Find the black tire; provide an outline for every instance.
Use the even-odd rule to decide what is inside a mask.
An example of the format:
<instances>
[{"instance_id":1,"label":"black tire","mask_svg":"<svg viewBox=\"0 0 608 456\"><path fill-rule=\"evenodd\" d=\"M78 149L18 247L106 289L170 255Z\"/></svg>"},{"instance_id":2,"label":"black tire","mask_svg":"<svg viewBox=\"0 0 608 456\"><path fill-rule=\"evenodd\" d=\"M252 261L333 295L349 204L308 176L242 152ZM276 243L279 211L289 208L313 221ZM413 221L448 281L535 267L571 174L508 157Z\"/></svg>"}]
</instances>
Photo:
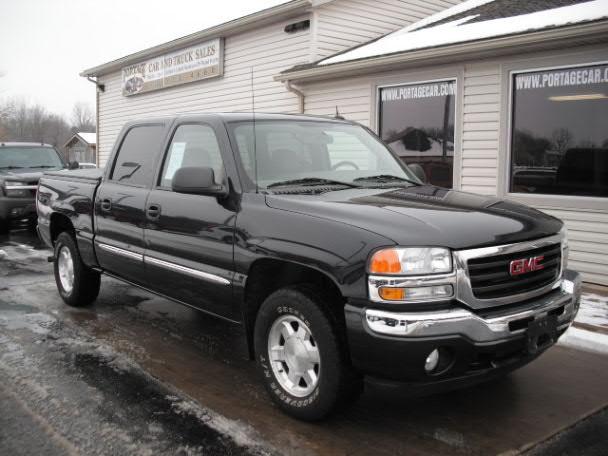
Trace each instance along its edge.
<instances>
[{"instance_id":1,"label":"black tire","mask_svg":"<svg viewBox=\"0 0 608 456\"><path fill-rule=\"evenodd\" d=\"M77 245L73 236L67 232L62 232L57 238L55 243L54 260L54 273L57 286L60 295L66 304L75 307L80 307L89 305L98 297L100 286L100 273L88 267L82 262ZM73 264L73 285L71 290L66 290L62 284L59 273L59 257L60 253L63 248L69 250Z\"/></svg>"},{"instance_id":2,"label":"black tire","mask_svg":"<svg viewBox=\"0 0 608 456\"><path fill-rule=\"evenodd\" d=\"M269 296L263 303L256 318L254 339L256 362L261 373L266 389L275 403L286 413L296 418L307 421L314 421L322 419L338 408L353 402L362 390L362 381L360 376L355 373L349 362L345 338L344 324L331 312L328 298L311 286L295 286L278 290ZM274 322L278 319L290 315L297 317L308 326L318 349L320 361L319 365L320 371L315 389L306 396L298 397L291 394L281 384L271 366L268 353L269 335Z\"/></svg>"},{"instance_id":3,"label":"black tire","mask_svg":"<svg viewBox=\"0 0 608 456\"><path fill-rule=\"evenodd\" d=\"M0 218L0 235L8 234L9 232L9 220L3 219Z\"/></svg>"}]
</instances>

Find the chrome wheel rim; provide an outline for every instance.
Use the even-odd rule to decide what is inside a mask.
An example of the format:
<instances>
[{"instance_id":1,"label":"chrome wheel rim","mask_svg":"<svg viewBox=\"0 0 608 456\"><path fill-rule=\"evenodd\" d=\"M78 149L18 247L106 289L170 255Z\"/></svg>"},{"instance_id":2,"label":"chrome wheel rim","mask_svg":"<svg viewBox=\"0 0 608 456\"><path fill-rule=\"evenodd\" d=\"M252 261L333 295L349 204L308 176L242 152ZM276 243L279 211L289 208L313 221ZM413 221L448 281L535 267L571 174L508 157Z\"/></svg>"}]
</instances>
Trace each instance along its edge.
<instances>
[{"instance_id":1,"label":"chrome wheel rim","mask_svg":"<svg viewBox=\"0 0 608 456\"><path fill-rule=\"evenodd\" d=\"M283 389L293 396L304 397L312 393L318 384L320 376L320 356L317 342L308 326L298 317L291 315L280 316L273 324L268 334L268 353L271 366L275 377Z\"/></svg>"},{"instance_id":2,"label":"chrome wheel rim","mask_svg":"<svg viewBox=\"0 0 608 456\"><path fill-rule=\"evenodd\" d=\"M74 272L73 259L70 250L64 246L60 248L57 261L58 265L58 273L61 285L64 291L68 293L72 292L74 281Z\"/></svg>"}]
</instances>

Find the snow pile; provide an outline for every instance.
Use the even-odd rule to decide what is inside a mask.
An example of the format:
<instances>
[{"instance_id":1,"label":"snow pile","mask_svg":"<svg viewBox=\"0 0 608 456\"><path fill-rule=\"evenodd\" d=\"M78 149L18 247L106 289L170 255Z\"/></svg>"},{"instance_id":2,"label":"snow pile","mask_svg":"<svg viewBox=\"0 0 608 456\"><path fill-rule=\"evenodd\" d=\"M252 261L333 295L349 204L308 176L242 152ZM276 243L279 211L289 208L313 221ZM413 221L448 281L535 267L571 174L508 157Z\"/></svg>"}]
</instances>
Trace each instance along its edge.
<instances>
[{"instance_id":1,"label":"snow pile","mask_svg":"<svg viewBox=\"0 0 608 456\"><path fill-rule=\"evenodd\" d=\"M600 353L608 353L608 335L605 331L608 326L608 296L589 293L582 293L580 307L577 315L575 319L575 323L580 323L582 327L571 326L563 336L559 339L558 344L575 348L585 351Z\"/></svg>"},{"instance_id":2,"label":"snow pile","mask_svg":"<svg viewBox=\"0 0 608 456\"><path fill-rule=\"evenodd\" d=\"M326 65L396 53L400 53L419 49L472 41L513 34L527 32L552 27L557 27L608 18L608 0L598 0L526 14L477 22L469 23L477 15L472 15L446 23L421 29L420 28L451 16L471 9L488 2L481 0L471 0L425 19L371 43L321 61L318 65Z\"/></svg>"}]
</instances>

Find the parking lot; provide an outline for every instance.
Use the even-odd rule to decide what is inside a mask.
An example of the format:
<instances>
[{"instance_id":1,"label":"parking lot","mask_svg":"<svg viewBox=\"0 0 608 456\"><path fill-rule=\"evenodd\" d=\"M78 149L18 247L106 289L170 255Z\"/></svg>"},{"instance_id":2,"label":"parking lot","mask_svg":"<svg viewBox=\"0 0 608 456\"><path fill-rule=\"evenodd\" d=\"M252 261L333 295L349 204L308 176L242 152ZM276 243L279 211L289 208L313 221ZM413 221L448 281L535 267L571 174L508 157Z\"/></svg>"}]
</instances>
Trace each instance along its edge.
<instances>
[{"instance_id":1,"label":"parking lot","mask_svg":"<svg viewBox=\"0 0 608 456\"><path fill-rule=\"evenodd\" d=\"M348 409L319 424L302 423L288 417L272 405L257 377L253 363L248 361L240 328L104 277L99 301L91 308L75 309L64 306L56 291L48 250L42 248L32 231L22 230L0 238L0 424L0 454L305 454L359 455L512 454L605 454L608 447L608 387L608 306L602 289L587 289L579 318L563 343L552 348L536 361L503 379L464 390L428 397L409 397L407 391L368 388L360 400Z\"/></svg>"}]
</instances>

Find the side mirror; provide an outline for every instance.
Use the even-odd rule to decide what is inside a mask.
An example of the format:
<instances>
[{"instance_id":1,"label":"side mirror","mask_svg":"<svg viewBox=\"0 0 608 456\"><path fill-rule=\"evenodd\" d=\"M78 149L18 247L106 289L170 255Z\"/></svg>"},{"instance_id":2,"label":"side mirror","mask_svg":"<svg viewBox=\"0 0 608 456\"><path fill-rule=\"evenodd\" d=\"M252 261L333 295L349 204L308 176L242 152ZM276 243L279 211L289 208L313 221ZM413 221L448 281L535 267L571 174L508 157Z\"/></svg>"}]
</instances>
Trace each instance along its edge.
<instances>
[{"instance_id":1,"label":"side mirror","mask_svg":"<svg viewBox=\"0 0 608 456\"><path fill-rule=\"evenodd\" d=\"M407 164L408 167L414 174L422 183L427 183L427 178L424 170L420 164L417 163Z\"/></svg>"},{"instance_id":2,"label":"side mirror","mask_svg":"<svg viewBox=\"0 0 608 456\"><path fill-rule=\"evenodd\" d=\"M68 163L68 169L72 170L77 169L79 169L79 163L76 161L72 161Z\"/></svg>"},{"instance_id":3,"label":"side mirror","mask_svg":"<svg viewBox=\"0 0 608 456\"><path fill-rule=\"evenodd\" d=\"M215 196L224 196L228 193L224 186L215 183L214 170L210 167L182 167L177 170L174 175L172 181L172 190L179 193L193 194Z\"/></svg>"}]
</instances>

